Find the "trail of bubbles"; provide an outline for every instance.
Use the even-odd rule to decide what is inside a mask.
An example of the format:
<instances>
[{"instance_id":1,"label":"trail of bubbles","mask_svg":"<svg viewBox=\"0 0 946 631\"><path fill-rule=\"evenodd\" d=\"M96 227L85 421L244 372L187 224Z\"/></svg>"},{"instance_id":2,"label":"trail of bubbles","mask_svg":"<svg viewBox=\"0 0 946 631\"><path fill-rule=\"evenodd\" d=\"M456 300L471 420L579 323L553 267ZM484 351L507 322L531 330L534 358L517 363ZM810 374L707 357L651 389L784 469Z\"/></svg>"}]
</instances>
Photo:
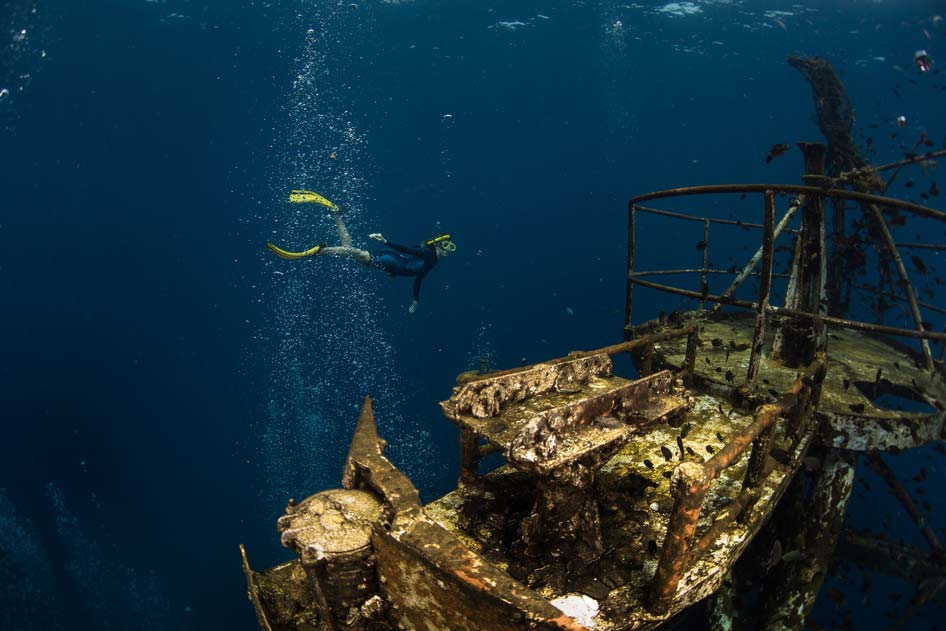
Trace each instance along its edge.
<instances>
[{"instance_id":1,"label":"trail of bubbles","mask_svg":"<svg viewBox=\"0 0 946 631\"><path fill-rule=\"evenodd\" d=\"M606 2L600 6L600 54L603 66L604 84L605 93L603 97L606 118L611 128L611 136L626 138L637 131L638 123L636 115L629 105L630 101L624 97L632 80L632 73L638 63L630 56L628 39L633 27L625 23L623 17L623 3Z\"/></svg>"},{"instance_id":2,"label":"trail of bubbles","mask_svg":"<svg viewBox=\"0 0 946 631\"><path fill-rule=\"evenodd\" d=\"M40 3L32 0L15 0L5 3L7 17L0 19L0 130L13 132L19 115L19 110L16 106L23 93L27 90L34 76L41 68L47 56L47 49L50 45L52 28L54 20Z\"/></svg>"},{"instance_id":3,"label":"trail of bubbles","mask_svg":"<svg viewBox=\"0 0 946 631\"><path fill-rule=\"evenodd\" d=\"M327 486L336 486L363 395L375 398L379 427L392 440L391 456L406 455L411 461L400 461L409 474L430 459L421 446L424 433L403 419L403 385L396 372L393 350L383 324L388 315L377 294L378 276L370 270L346 260L319 257L295 262L267 259L266 265L274 274L269 292L271 309L262 338L271 339L270 391L267 422L261 446L268 504L279 505L290 496L301 497ZM290 188L309 188L324 194L344 209L344 219L357 246L365 246L368 157L366 136L352 110L359 78L351 57L368 27L342 8L316 7L309 23L284 112L286 128L274 150L276 168L270 175L274 198L273 209L264 219L272 226L273 238L292 248L321 242L338 243L334 223L321 206L288 205L285 200Z\"/></svg>"}]
</instances>

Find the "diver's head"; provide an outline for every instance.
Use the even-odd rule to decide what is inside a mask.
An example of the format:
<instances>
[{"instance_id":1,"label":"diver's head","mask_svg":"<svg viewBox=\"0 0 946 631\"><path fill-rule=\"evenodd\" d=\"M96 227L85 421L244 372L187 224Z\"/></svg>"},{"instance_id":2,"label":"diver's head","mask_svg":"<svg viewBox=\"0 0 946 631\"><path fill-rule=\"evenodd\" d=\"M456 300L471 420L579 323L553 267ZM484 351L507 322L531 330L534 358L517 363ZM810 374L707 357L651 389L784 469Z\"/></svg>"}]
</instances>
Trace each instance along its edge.
<instances>
[{"instance_id":1,"label":"diver's head","mask_svg":"<svg viewBox=\"0 0 946 631\"><path fill-rule=\"evenodd\" d=\"M441 234L423 243L423 245L434 249L438 257L441 258L456 250L456 246L449 234Z\"/></svg>"}]
</instances>

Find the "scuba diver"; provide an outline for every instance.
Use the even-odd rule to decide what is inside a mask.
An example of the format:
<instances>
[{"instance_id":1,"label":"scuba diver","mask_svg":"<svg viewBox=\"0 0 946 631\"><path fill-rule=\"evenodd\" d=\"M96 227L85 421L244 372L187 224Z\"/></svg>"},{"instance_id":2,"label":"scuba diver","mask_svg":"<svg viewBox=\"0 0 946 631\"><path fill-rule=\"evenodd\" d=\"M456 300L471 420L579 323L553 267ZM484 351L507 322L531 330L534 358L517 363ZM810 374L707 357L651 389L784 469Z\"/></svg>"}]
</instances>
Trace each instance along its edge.
<instances>
[{"instance_id":1,"label":"scuba diver","mask_svg":"<svg viewBox=\"0 0 946 631\"><path fill-rule=\"evenodd\" d=\"M385 271L390 277L401 276L414 276L413 300L408 310L412 314L416 310L420 297L420 287L423 280L441 258L457 249L449 234L441 234L415 247L396 244L389 241L380 233L373 233L368 236L380 242L389 248L375 255L363 249L353 247L351 237L343 221L341 208L326 198L314 192L305 190L295 190L290 193L290 203L314 203L326 207L334 220L339 234L340 246L327 246L323 243L301 252L292 252L284 250L268 241L266 246L279 257L290 260L324 255L348 258L364 265Z\"/></svg>"}]
</instances>

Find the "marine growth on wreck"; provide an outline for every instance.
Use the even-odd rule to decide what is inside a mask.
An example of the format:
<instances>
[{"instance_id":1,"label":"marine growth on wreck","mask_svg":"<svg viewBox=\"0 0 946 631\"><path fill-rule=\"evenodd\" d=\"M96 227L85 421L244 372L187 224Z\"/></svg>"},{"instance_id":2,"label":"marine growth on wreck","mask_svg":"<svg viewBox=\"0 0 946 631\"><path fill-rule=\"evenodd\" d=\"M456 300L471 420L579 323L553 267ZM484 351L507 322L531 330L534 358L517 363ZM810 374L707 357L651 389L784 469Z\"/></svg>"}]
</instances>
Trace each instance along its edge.
<instances>
[{"instance_id":1,"label":"marine growth on wreck","mask_svg":"<svg viewBox=\"0 0 946 631\"><path fill-rule=\"evenodd\" d=\"M946 249L934 243L898 243L895 228L909 215L942 228L946 212L884 195L890 174L931 166L945 151L915 152L887 165L868 165L851 135L854 110L838 77L825 59L792 57L788 61L810 83L823 141L773 147L768 160L795 149L805 157L799 184L714 184L653 192L629 200L627 242L608 245L628 248L625 323L612 344L506 370L463 373L440 405L445 418L457 427L460 464L456 489L423 506L412 482L384 455L385 441L377 432L370 396L363 399L340 486L288 504L277 525L282 544L296 554L289 562L256 572L242 550L249 597L264 631L594 629L609 631L699 625L712 629L802 629L827 576L839 563L856 562L912 581L916 590L900 607L894 624L906 629L915 611L944 602L946 579L943 544L887 461L888 454L931 443L943 449L946 334L927 327L923 312L946 310L922 299L904 261L916 248ZM885 533L842 529L857 466L867 466L883 479L927 544L924 548L889 539ZM695 251L689 242L666 254L658 269L642 268L635 251L649 229L672 230L674 221L702 224L704 238L694 248L702 263L685 269ZM714 200L707 207L722 208L733 199L757 205L757 222L672 209L680 199ZM750 231L755 245L727 270L714 263L718 230ZM649 322L634 319L643 299L674 305L683 297L688 308L670 308ZM884 313L903 308L910 326L885 325ZM865 247L878 270L871 286L864 286ZM852 308L855 295L871 295L869 312ZM621 368L620 357L630 356L634 368Z\"/></svg>"}]
</instances>

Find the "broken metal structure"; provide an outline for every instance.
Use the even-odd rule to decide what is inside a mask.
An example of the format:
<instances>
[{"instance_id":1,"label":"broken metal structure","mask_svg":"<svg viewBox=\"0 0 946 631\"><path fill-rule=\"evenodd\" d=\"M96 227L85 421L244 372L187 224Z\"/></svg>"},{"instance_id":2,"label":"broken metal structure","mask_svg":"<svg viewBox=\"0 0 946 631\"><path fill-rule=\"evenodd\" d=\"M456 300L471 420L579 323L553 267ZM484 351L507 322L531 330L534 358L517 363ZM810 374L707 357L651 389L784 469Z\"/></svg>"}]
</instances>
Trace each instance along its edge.
<instances>
[{"instance_id":1,"label":"broken metal structure","mask_svg":"<svg viewBox=\"0 0 946 631\"><path fill-rule=\"evenodd\" d=\"M892 210L946 222L946 213L873 193L846 189L824 174L826 147L804 142L805 185L759 184L692 187L650 193L629 202L626 305L623 342L511 370L461 375L441 410L459 429L460 474L457 489L424 506L409 478L384 456L385 441L377 434L370 397L364 399L339 488L288 505L278 524L283 545L297 553L295 559L258 573L242 553L249 594L263 631L388 631L636 630L656 628L680 613L705 615L711 629L731 629L736 617L753 628L801 629L840 541L839 551L870 549L879 567L889 554L902 554L925 579L912 607L937 597L946 575L928 554L874 537L840 532L859 453L891 484L937 556L942 546L878 453L944 439L944 364L934 359L928 342L946 343L946 334L929 331L883 216ZM916 328L862 321L832 309L828 296L832 257L843 251L828 242L825 203L838 200L871 214L882 247L898 272ZM638 223L642 214L703 224L702 266L694 269L640 270L635 266ZM709 195L761 196L762 223L712 218L644 206L644 202ZM761 231L761 246L742 271L712 269L709 231L715 224ZM639 287L695 300L699 307L635 325L632 318ZM775 560L760 577L750 548L759 535L797 544L801 553L792 562ZM793 259L785 276L774 272L776 240L791 234ZM766 587L750 608L732 596L744 584L761 578ZM647 277L699 274L699 291L654 282ZM925 405L923 412L888 409L881 400L890 393ZM611 356L626 353L633 359L637 375L617 376ZM738 297L739 286L750 277L759 283L753 300ZM712 294L712 282L725 273L735 277L728 289ZM486 472L482 459L499 452L503 465ZM789 205L779 220L776 207L783 198Z\"/></svg>"}]
</instances>

